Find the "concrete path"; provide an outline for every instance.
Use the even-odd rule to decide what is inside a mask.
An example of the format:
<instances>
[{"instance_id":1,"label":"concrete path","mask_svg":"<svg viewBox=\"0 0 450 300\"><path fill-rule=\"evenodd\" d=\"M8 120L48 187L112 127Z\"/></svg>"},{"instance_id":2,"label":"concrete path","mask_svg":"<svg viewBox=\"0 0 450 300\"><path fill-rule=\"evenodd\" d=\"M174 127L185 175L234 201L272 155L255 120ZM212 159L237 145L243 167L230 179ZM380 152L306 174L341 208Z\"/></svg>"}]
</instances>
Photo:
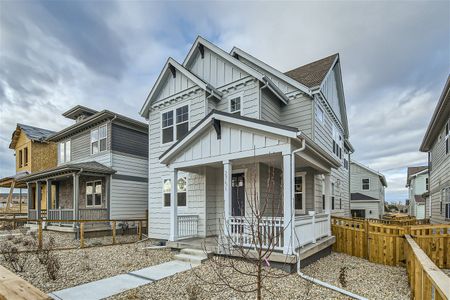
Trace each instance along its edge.
<instances>
[{"instance_id":1,"label":"concrete path","mask_svg":"<svg viewBox=\"0 0 450 300\"><path fill-rule=\"evenodd\" d=\"M49 296L55 299L69 300L73 299L94 300L102 299L140 286L154 282L163 278L171 276L177 273L187 271L193 267L190 263L176 260L135 271L96 281L66 289L49 293Z\"/></svg>"}]
</instances>

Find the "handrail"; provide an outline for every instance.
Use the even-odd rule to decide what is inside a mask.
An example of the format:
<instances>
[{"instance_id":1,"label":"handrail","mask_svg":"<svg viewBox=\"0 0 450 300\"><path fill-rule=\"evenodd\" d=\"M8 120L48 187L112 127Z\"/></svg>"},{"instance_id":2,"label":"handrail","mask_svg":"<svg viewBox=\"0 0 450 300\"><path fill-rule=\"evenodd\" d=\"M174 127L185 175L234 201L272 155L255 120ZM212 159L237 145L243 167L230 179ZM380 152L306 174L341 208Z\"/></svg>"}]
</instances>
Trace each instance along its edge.
<instances>
[{"instance_id":1,"label":"handrail","mask_svg":"<svg viewBox=\"0 0 450 300\"><path fill-rule=\"evenodd\" d=\"M413 259L412 261L410 255L407 255L408 277L415 299L426 299L433 294L433 288L435 293L435 300L437 292L442 298L440 299L450 299L450 278L433 263L433 262L419 246L410 235L405 235L407 243L406 242L407 249L412 251ZM425 282L427 278L430 281L431 285Z\"/></svg>"}]
</instances>

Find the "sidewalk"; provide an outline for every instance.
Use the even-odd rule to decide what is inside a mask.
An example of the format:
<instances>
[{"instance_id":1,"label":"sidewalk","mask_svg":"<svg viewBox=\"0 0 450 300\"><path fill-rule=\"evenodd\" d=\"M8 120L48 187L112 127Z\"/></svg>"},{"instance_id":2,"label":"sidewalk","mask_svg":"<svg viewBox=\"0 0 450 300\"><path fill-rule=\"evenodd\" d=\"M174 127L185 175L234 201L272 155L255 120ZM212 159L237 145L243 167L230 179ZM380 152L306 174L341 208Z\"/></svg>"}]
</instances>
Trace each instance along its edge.
<instances>
[{"instance_id":1,"label":"sidewalk","mask_svg":"<svg viewBox=\"0 0 450 300\"><path fill-rule=\"evenodd\" d=\"M92 300L102 299L140 286L152 283L159 280L190 269L193 267L191 263L176 260L157 265L131 272L92 282L66 289L49 293L49 296L54 299L65 300L77 299Z\"/></svg>"}]
</instances>

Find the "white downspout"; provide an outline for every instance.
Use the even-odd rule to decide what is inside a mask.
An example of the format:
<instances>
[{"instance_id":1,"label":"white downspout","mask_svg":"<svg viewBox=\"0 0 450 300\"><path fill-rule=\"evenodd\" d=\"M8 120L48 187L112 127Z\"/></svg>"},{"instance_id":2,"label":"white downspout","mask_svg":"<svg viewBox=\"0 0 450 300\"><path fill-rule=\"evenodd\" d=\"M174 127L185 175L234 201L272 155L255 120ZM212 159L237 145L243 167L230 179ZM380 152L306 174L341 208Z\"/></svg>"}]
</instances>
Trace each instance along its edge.
<instances>
[{"instance_id":1,"label":"white downspout","mask_svg":"<svg viewBox=\"0 0 450 300\"><path fill-rule=\"evenodd\" d=\"M338 292L354 299L363 300L368 300L368 299L355 294L315 278L309 276L301 272L300 267L300 247L298 247L298 251L296 252L297 260L297 274L304 279L309 281L313 283ZM296 149L291 152L292 169L292 187L296 186L295 185L295 154L304 151L306 147L306 143L304 138L302 138L302 145L300 148ZM297 235L295 232L295 225L293 222L292 231L293 231L291 236L295 236L298 244L299 244L299 240ZM295 218L295 211L294 209L291 217L292 223Z\"/></svg>"}]
</instances>

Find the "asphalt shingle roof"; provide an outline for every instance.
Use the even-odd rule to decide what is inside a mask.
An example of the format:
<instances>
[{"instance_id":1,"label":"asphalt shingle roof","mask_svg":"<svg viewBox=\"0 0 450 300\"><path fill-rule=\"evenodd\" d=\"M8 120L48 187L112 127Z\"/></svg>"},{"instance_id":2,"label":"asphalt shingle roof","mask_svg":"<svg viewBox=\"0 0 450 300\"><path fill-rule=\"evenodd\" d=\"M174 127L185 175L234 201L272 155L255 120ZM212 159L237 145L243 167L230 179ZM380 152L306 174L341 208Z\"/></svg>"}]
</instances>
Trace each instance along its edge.
<instances>
[{"instance_id":1,"label":"asphalt shingle roof","mask_svg":"<svg viewBox=\"0 0 450 300\"><path fill-rule=\"evenodd\" d=\"M332 55L316 61L310 63L284 73L286 75L297 81L310 88L320 85L324 79L327 73L330 69L338 54L337 53Z\"/></svg>"},{"instance_id":2,"label":"asphalt shingle roof","mask_svg":"<svg viewBox=\"0 0 450 300\"><path fill-rule=\"evenodd\" d=\"M427 169L429 167L425 166L419 166L415 167L408 167L407 172L407 178L409 179L410 176L417 173Z\"/></svg>"},{"instance_id":3,"label":"asphalt shingle roof","mask_svg":"<svg viewBox=\"0 0 450 300\"><path fill-rule=\"evenodd\" d=\"M23 124L17 124L18 127L22 129L27 136L32 140L38 140L38 141L46 139L49 136L56 132L45 129L32 126Z\"/></svg>"},{"instance_id":4,"label":"asphalt shingle roof","mask_svg":"<svg viewBox=\"0 0 450 300\"><path fill-rule=\"evenodd\" d=\"M375 198L374 198L370 196L360 193L351 193L351 200L357 200L355 201L362 200L380 200Z\"/></svg>"}]
</instances>

